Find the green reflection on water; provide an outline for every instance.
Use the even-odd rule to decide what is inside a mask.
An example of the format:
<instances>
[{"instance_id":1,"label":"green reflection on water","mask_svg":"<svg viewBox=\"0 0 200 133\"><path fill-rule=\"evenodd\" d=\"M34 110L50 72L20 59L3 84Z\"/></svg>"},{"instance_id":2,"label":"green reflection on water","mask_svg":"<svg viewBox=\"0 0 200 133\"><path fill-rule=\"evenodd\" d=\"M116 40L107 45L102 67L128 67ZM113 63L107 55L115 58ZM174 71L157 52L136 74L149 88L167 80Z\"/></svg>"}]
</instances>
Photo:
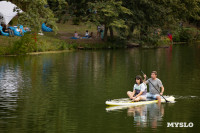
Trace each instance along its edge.
<instances>
[{"instance_id":1,"label":"green reflection on water","mask_svg":"<svg viewBox=\"0 0 200 133\"><path fill-rule=\"evenodd\" d=\"M17 133L28 132L111 132L127 132L142 131L146 132L163 131L169 132L174 131L193 131L198 128L199 120L199 100L200 92L199 88L200 62L200 47L196 46L175 46L171 49L137 49L122 50L82 51L54 54L49 54L33 56L11 57L0 57L0 132L13 132ZM177 98L177 102L173 104L164 104L158 109L156 104L131 108L108 112L105 109L105 100L110 99L126 97L126 92L132 89L134 82L134 77L140 73L140 68L149 75L152 70L158 70L158 76L162 81L165 87L165 95L173 95ZM191 129L185 128L181 129L171 128L167 128L167 122L193 122L195 126ZM146 113L146 118L142 113ZM130 115L131 111L134 115ZM136 113L140 114L135 116Z\"/></svg>"}]
</instances>

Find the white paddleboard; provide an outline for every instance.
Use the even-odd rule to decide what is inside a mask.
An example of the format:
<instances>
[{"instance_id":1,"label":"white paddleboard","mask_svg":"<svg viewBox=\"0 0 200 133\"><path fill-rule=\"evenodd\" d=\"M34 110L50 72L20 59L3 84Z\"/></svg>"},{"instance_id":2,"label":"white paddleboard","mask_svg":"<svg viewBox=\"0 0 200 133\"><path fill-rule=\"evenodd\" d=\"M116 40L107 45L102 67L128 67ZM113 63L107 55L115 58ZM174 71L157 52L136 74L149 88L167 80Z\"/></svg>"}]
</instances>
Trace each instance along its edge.
<instances>
[{"instance_id":1,"label":"white paddleboard","mask_svg":"<svg viewBox=\"0 0 200 133\"><path fill-rule=\"evenodd\" d=\"M122 99L118 99L108 100L106 101L105 104L111 106L134 106L148 104L157 103L158 101L159 100L148 99L145 101L133 102L128 98L120 98ZM171 96L164 96L165 98L164 100L164 98L161 97L161 102L164 103L165 101L166 98L167 101L171 102L175 102L175 97Z\"/></svg>"}]
</instances>

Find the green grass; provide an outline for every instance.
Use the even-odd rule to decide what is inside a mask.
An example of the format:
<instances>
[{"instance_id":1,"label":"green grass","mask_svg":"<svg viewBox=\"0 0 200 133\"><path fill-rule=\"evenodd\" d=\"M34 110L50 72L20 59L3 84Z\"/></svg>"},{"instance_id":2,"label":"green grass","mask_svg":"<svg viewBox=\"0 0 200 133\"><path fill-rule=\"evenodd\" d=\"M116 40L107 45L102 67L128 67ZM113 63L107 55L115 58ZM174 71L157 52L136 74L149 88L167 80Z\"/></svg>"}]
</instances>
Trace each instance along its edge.
<instances>
[{"instance_id":1,"label":"green grass","mask_svg":"<svg viewBox=\"0 0 200 133\"><path fill-rule=\"evenodd\" d=\"M20 39L21 38L16 36L14 37L9 37L0 35L0 46L6 46L13 43L15 41Z\"/></svg>"},{"instance_id":2,"label":"green grass","mask_svg":"<svg viewBox=\"0 0 200 133\"><path fill-rule=\"evenodd\" d=\"M13 37L1 36L0 34L0 55L8 55L13 54L11 52L13 44L15 44L13 43L21 38L19 37Z\"/></svg>"},{"instance_id":3,"label":"green grass","mask_svg":"<svg viewBox=\"0 0 200 133\"><path fill-rule=\"evenodd\" d=\"M76 40L70 39L74 34L76 30L82 38L85 34L85 31L88 30L89 32L93 32L95 37L97 31L97 27L94 24L90 23L84 24L86 23L81 23L78 25L73 25L71 21L69 21L64 24L57 24L58 30L57 35L53 32L49 33L48 32L44 32L44 36L37 35L37 42L35 43L34 37L33 33L28 36L22 37L16 37L18 36L13 37L1 36L0 34L0 55L13 55L24 54L32 52L36 52L57 51L62 50L79 49L101 49L112 48L112 49L125 47L124 46L124 45L107 42L102 41L100 38L88 39L80 39ZM18 24L17 23L16 19L13 20L13 25L14 25Z\"/></svg>"},{"instance_id":4,"label":"green grass","mask_svg":"<svg viewBox=\"0 0 200 133\"><path fill-rule=\"evenodd\" d=\"M59 32L63 33L63 32L65 33L74 34L75 30L76 31L80 34L84 35L86 30L89 30L87 31L95 33L97 32L97 28L94 24L90 23L81 23L78 25L73 25L71 21L69 21L64 24L57 24L58 29L58 33L61 33Z\"/></svg>"}]
</instances>

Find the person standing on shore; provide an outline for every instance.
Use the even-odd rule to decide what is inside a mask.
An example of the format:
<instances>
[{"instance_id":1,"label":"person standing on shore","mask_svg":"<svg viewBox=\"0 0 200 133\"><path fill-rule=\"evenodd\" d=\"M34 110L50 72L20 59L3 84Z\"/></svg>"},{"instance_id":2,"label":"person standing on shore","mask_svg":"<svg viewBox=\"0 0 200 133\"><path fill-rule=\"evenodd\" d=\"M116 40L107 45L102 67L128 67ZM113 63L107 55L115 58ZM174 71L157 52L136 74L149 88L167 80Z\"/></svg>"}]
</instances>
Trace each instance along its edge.
<instances>
[{"instance_id":1,"label":"person standing on shore","mask_svg":"<svg viewBox=\"0 0 200 133\"><path fill-rule=\"evenodd\" d=\"M101 29L101 26L99 26L101 25L97 26L97 37L100 37L101 31L100 33Z\"/></svg>"}]
</instances>

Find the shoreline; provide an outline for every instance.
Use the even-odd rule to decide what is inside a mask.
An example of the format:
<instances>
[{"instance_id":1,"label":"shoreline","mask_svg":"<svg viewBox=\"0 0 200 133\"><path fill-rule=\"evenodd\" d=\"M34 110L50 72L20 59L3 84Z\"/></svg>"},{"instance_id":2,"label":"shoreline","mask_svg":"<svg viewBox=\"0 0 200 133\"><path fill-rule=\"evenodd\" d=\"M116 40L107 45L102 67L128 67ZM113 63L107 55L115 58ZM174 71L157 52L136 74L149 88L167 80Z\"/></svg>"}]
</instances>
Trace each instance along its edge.
<instances>
[{"instance_id":1,"label":"shoreline","mask_svg":"<svg viewBox=\"0 0 200 133\"><path fill-rule=\"evenodd\" d=\"M51 51L37 52L32 52L24 54L19 55L15 54L17 55L0 55L0 57L12 57L19 56L32 55L36 55L49 54L53 54L60 53L71 52L75 50L59 50L57 51Z\"/></svg>"},{"instance_id":2,"label":"shoreline","mask_svg":"<svg viewBox=\"0 0 200 133\"><path fill-rule=\"evenodd\" d=\"M53 54L60 53L71 52L75 50L59 50L57 51L51 51L37 52L33 52L25 54L27 55L35 55L48 54ZM17 55L16 54L16 56L17 56Z\"/></svg>"},{"instance_id":3,"label":"shoreline","mask_svg":"<svg viewBox=\"0 0 200 133\"><path fill-rule=\"evenodd\" d=\"M24 54L1 54L0 56L3 57L9 57L29 55L34 55L49 54L62 53L67 52L88 50L107 50L124 49L131 49L136 48L149 49L164 48L168 48L171 46L169 45L158 45L160 46L143 45L143 46L137 43L131 42L127 42L126 44L120 45L119 45L112 43L106 42L108 43L96 44L78 44L80 43L68 44L66 42L66 49L68 46L68 49L58 50L57 47L54 47L54 49L41 52L31 52ZM187 42L174 42L173 45L176 45L187 44ZM200 42L200 41L194 41L196 42Z\"/></svg>"},{"instance_id":4,"label":"shoreline","mask_svg":"<svg viewBox=\"0 0 200 133\"><path fill-rule=\"evenodd\" d=\"M68 50L54 50L50 51L38 52L32 52L24 54L19 55L15 54L17 55L0 55L2 57L9 57L20 56L31 55L35 55L50 54L62 53L69 52L77 51L92 50L108 50L123 49L130 49L137 48L148 49L152 49L150 48L145 48L140 46L136 46L134 47L119 48L97 48L93 47L95 48L80 48ZM164 47L160 46L162 47L154 47L157 48L169 48L169 46L162 46Z\"/></svg>"}]
</instances>

